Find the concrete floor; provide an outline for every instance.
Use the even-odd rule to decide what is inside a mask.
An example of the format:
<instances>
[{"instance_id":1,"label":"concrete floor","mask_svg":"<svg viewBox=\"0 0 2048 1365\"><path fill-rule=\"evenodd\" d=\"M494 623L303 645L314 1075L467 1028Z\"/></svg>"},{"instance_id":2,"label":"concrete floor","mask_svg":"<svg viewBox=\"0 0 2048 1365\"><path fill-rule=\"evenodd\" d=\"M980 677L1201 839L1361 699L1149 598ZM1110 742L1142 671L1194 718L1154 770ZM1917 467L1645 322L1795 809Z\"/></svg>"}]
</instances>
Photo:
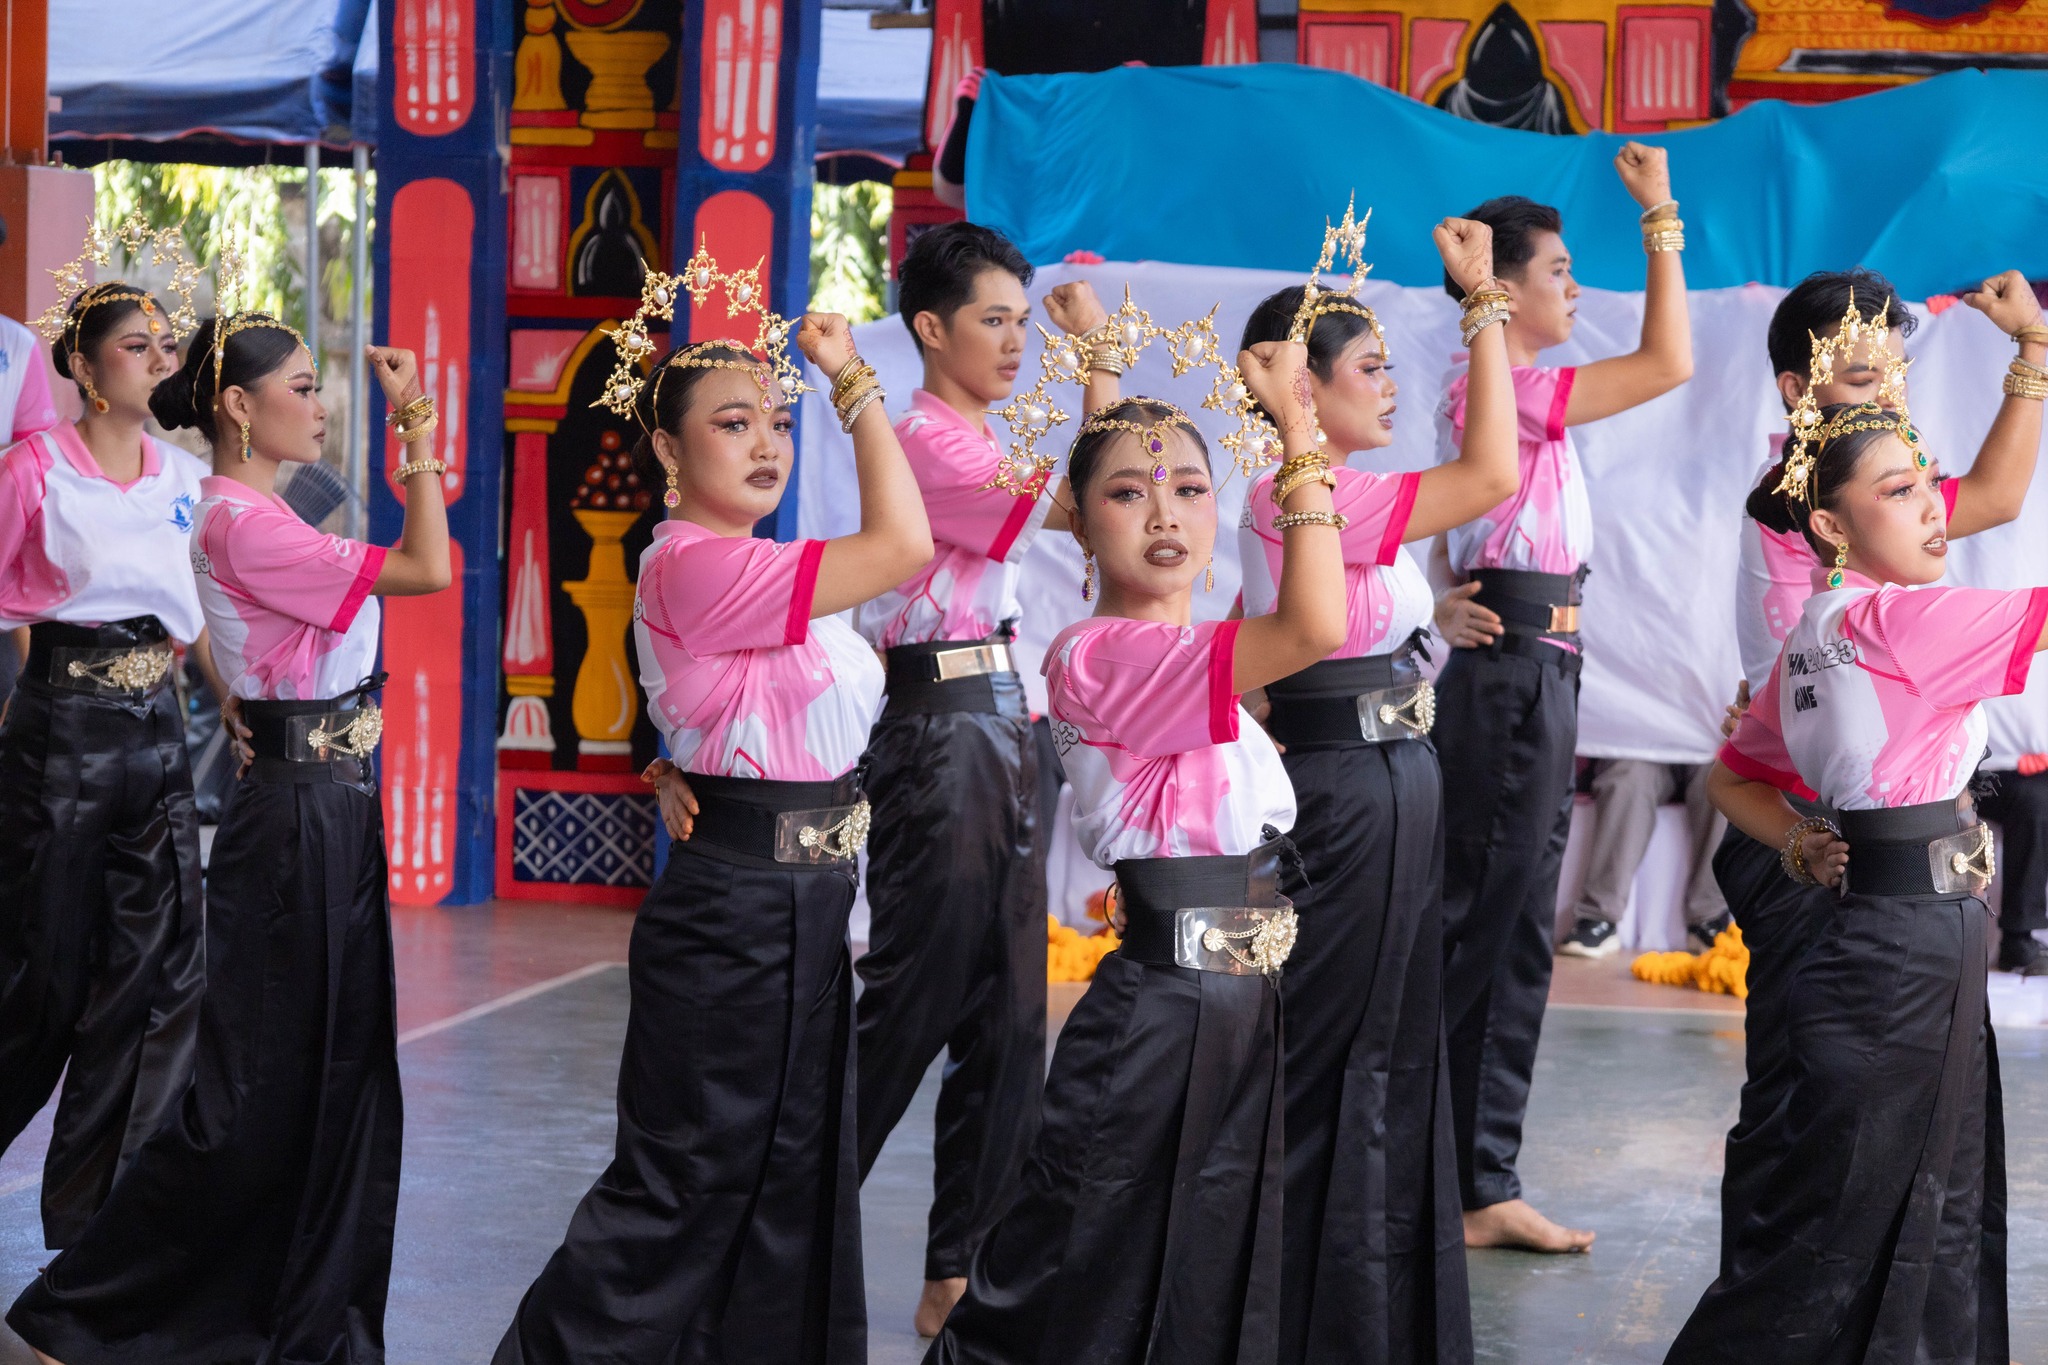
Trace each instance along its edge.
<instances>
[{"instance_id":1,"label":"concrete floor","mask_svg":"<svg viewBox=\"0 0 2048 1365\"><path fill-rule=\"evenodd\" d=\"M408 1110L404 1184L387 1330L392 1365L459 1365L486 1361L522 1290L552 1250L577 1199L609 1156L616 1063L627 1001L623 961L629 916L614 912L502 905L472 910L403 912L398 916L401 1052ZM1490 1251L1472 1257L1473 1310L1480 1360L1528 1365L1656 1362L1713 1272L1721 1135L1733 1116L1742 1045L1740 1002L1633 983L1621 962L1561 962L1533 1097L1523 1169L1533 1200L1556 1217L1600 1232L1593 1255L1563 1259ZM908 1325L920 1274L935 1069L863 1192L873 1363L908 1365L923 1354ZM2011 1146L2013 1358L2024 1365L2048 1364L2048 1151L2034 1136L2048 1117L2048 1033L2022 1028L2001 1035ZM9 1299L45 1259L37 1226L35 1174L48 1127L40 1121L0 1163L0 1293ZM33 1357L0 1327L0 1365L27 1365ZM1080 990L1055 988L1055 1025Z\"/></svg>"}]
</instances>

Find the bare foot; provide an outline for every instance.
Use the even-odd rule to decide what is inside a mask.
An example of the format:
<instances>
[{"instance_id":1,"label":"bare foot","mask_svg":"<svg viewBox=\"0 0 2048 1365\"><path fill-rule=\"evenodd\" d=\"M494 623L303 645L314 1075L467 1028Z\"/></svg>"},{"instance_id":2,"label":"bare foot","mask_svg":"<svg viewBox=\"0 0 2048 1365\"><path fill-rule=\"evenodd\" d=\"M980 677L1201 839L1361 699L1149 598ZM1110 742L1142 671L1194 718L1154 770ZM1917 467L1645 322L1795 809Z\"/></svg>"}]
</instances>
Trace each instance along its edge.
<instances>
[{"instance_id":1,"label":"bare foot","mask_svg":"<svg viewBox=\"0 0 2048 1365\"><path fill-rule=\"evenodd\" d=\"M1468 1248L1513 1248L1548 1253L1581 1253L1587 1251L1596 1239L1593 1232L1566 1228L1547 1218L1522 1199L1512 1199L1474 1210L1466 1210L1463 1215L1465 1243Z\"/></svg>"},{"instance_id":2,"label":"bare foot","mask_svg":"<svg viewBox=\"0 0 2048 1365\"><path fill-rule=\"evenodd\" d=\"M947 1279L926 1281L913 1320L914 1329L920 1337L928 1338L935 1337L942 1328L952 1309L964 1294L967 1286L965 1276Z\"/></svg>"}]
</instances>

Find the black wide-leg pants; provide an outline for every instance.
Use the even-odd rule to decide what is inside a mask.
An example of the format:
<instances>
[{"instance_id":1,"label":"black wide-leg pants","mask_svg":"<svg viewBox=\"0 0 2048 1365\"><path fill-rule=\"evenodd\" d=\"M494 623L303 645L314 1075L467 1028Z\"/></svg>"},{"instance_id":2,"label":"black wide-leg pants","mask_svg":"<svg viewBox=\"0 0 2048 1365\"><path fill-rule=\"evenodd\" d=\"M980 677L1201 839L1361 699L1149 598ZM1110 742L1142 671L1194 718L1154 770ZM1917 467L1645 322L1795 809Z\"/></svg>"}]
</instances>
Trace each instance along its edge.
<instances>
[{"instance_id":1,"label":"black wide-leg pants","mask_svg":"<svg viewBox=\"0 0 2048 1365\"><path fill-rule=\"evenodd\" d=\"M1821 929L1791 976L1784 1018L1791 1079L1783 1106L1788 1145L1759 1187L1740 1227L1728 1234L1722 1269L1669 1351L1667 1362L1727 1365L2004 1365L2008 1360L2004 1135L1995 1042L1985 1008L1987 909L1973 896L1876 896L1851 893L1826 910Z\"/></svg>"},{"instance_id":2,"label":"black wide-leg pants","mask_svg":"<svg viewBox=\"0 0 2048 1365\"><path fill-rule=\"evenodd\" d=\"M1999 924L2002 934L2017 935L2048 928L2048 772L2024 776L2012 770L1981 775L1992 779L1976 801L1982 817L2000 824L1999 856L2004 878Z\"/></svg>"},{"instance_id":3,"label":"black wide-leg pants","mask_svg":"<svg viewBox=\"0 0 2048 1365\"><path fill-rule=\"evenodd\" d=\"M1473 1351L1442 1006L1441 875L1441 794L1437 757L1427 740L1323 747L1291 746L1285 756L1299 811L1294 831L1311 889L1298 909L1298 937L1280 982L1285 1013L1286 1151L1280 1360L1324 1365L1471 1361Z\"/></svg>"},{"instance_id":4,"label":"black wide-leg pants","mask_svg":"<svg viewBox=\"0 0 2048 1365\"><path fill-rule=\"evenodd\" d=\"M614 1159L576 1209L563 1242L528 1291L495 1354L497 1365L742 1365L863 1365L867 1357L854 1115L853 990L846 929L855 891L852 871L828 866L740 865L679 842L636 918L629 954L631 1005L618 1086L618 1133Z\"/></svg>"},{"instance_id":5,"label":"black wide-leg pants","mask_svg":"<svg viewBox=\"0 0 2048 1365\"><path fill-rule=\"evenodd\" d=\"M929 1215L924 1278L938 1280L966 1276L975 1248L1016 1192L1019 1171L1036 1135L1045 1069L1047 921L1044 847L1038 831L1039 751L1014 674L991 677L1002 710L921 712L892 706L872 733L864 785L874 812L865 885L871 914L868 951L858 960L859 1157L863 1180L911 1102L934 1056L947 1053L934 1121L934 1196Z\"/></svg>"},{"instance_id":6,"label":"black wide-leg pants","mask_svg":"<svg viewBox=\"0 0 2048 1365\"><path fill-rule=\"evenodd\" d=\"M1462 1200L1466 1209L1477 1209L1521 1197L1516 1162L1553 963L1557 885L1570 824L1578 693L1577 656L1558 649L1556 662L1494 647L1454 650L1437 684L1437 742L1444 790L1444 1006Z\"/></svg>"},{"instance_id":7,"label":"black wide-leg pants","mask_svg":"<svg viewBox=\"0 0 2048 1365\"><path fill-rule=\"evenodd\" d=\"M207 972L193 1079L179 1106L134 1154L83 1235L22 1293L8 1322L32 1346L71 1365L374 1365L384 1359L383 1322L399 1185L402 1103L395 1047L395 997L383 820L374 785L266 779L259 773L240 782L218 830L208 871Z\"/></svg>"},{"instance_id":8,"label":"black wide-leg pants","mask_svg":"<svg viewBox=\"0 0 2048 1365\"><path fill-rule=\"evenodd\" d=\"M199 839L182 719L172 687L134 700L62 690L25 676L15 689L0 736L0 1151L11 1145L64 1078L42 1182L42 1219L47 1246L70 1246L105 1199L119 1166L175 1106L189 1080L205 966Z\"/></svg>"}]
</instances>

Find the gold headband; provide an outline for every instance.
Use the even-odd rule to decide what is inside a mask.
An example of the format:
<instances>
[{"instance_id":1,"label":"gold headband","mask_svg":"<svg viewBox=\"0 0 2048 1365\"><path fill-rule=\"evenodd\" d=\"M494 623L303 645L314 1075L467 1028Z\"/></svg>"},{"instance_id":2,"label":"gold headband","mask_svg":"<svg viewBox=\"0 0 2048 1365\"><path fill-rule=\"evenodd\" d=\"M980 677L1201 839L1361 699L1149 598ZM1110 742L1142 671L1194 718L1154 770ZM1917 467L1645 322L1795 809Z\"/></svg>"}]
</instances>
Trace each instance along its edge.
<instances>
[{"instance_id":1,"label":"gold headband","mask_svg":"<svg viewBox=\"0 0 2048 1365\"><path fill-rule=\"evenodd\" d=\"M1150 476L1155 483L1163 483L1170 475L1164 460L1167 433L1176 426L1199 435L1199 429L1183 410L1168 401L1146 397L1133 397L1115 401L1088 415L1077 433L1077 438L1106 431L1119 431L1137 435L1144 453L1152 458ZM1139 405L1165 409L1167 414L1148 424L1108 417L1107 414L1130 405Z\"/></svg>"},{"instance_id":2,"label":"gold headband","mask_svg":"<svg viewBox=\"0 0 2048 1365\"><path fill-rule=\"evenodd\" d=\"M122 298L136 299L150 320L150 331L159 332L165 324L147 290L117 280L91 285L86 278L89 266L112 268L114 247L121 246L124 262L137 262L148 252L147 265L156 267L168 264L172 271L167 290L176 294L181 303L167 316L174 340L181 340L197 327L193 298L199 273L177 227L151 229L139 209L112 232L90 223L81 255L51 271L58 299L32 324L53 347L69 335L68 349L75 349L78 330L90 308Z\"/></svg>"},{"instance_id":3,"label":"gold headband","mask_svg":"<svg viewBox=\"0 0 2048 1365\"><path fill-rule=\"evenodd\" d=\"M1216 311L1166 330L1155 325L1149 313L1135 304L1127 284L1122 305L1085 338L1054 337L1042 328L1041 375L1032 388L992 414L1006 423L1016 439L986 488L1000 488L1020 496L1035 496L1056 466L1057 457L1037 452L1037 443L1068 418L1048 394L1051 383L1072 383L1085 387L1090 370L1089 354L1097 345L1114 348L1127 370L1155 340L1165 340L1172 375L1178 378L1197 368L1213 367L1217 374L1201 406L1238 420L1238 428L1220 439L1247 478L1280 450L1279 437L1258 411L1237 367L1224 359L1214 323ZM1199 429L1181 412L1180 419L1192 432ZM1163 465L1155 465L1154 478L1164 480ZM1078 435L1092 430L1085 422Z\"/></svg>"},{"instance_id":4,"label":"gold headband","mask_svg":"<svg viewBox=\"0 0 2048 1365\"><path fill-rule=\"evenodd\" d=\"M1905 381L1909 362L1889 351L1888 306L1882 305L1869 320L1859 312L1852 289L1847 309L1835 333L1826 339L1809 332L1812 348L1808 382L1788 419L1792 428L1784 456L1783 477L1774 492L1791 495L1812 508L1811 481L1822 446L1851 430L1840 425L1849 416L1869 410L1889 413L1886 420L1852 428L1865 431L1880 426L1895 430L1913 451L1919 468L1927 468L1929 460L1909 419L1905 397ZM1868 342L1874 360L1881 355L1882 374L1876 403L1858 404L1823 427L1816 389L1833 379L1836 360L1851 356L1860 343Z\"/></svg>"},{"instance_id":5,"label":"gold headband","mask_svg":"<svg viewBox=\"0 0 2048 1365\"><path fill-rule=\"evenodd\" d=\"M650 271L643 284L641 305L632 318L609 332L620 358L598 399L591 404L634 419L649 433L654 427L642 414L638 398L648 382L643 371L655 348L648 331L649 319L672 321L674 307L685 292L700 308L714 291L724 294L728 314L756 313L760 322L752 344L730 339L706 340L674 349L655 375L647 407L651 415L666 371L685 367L731 369L748 373L761 391L760 409L767 414L810 391L788 351L790 323L766 307L759 265L740 271L722 272L701 237L699 249L679 276ZM721 348L748 354L747 362L709 354Z\"/></svg>"},{"instance_id":6,"label":"gold headband","mask_svg":"<svg viewBox=\"0 0 2048 1365\"><path fill-rule=\"evenodd\" d=\"M1327 222L1323 243L1317 262L1303 288L1303 297L1287 336L1289 340L1306 343L1311 335L1317 318L1333 313L1347 313L1362 317L1379 343L1383 357L1387 355L1386 336L1373 311L1356 298L1373 266L1363 262L1363 251L1371 209L1362 221L1355 216L1355 194L1341 222L1333 226ZM1331 269L1339 254L1351 272L1350 284L1342 290L1325 289L1321 283L1321 273Z\"/></svg>"}]
</instances>

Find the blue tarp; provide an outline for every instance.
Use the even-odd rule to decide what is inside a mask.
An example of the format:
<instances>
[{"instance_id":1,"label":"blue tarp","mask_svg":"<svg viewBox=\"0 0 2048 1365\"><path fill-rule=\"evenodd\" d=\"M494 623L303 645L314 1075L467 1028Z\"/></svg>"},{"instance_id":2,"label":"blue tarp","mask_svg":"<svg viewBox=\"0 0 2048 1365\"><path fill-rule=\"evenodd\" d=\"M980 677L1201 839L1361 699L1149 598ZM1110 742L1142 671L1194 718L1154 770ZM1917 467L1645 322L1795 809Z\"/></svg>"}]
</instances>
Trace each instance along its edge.
<instances>
[{"instance_id":1,"label":"blue tarp","mask_svg":"<svg viewBox=\"0 0 2048 1365\"><path fill-rule=\"evenodd\" d=\"M1640 289L1644 272L1635 209L1610 165L1620 136L1556 137L1471 124L1349 75L1286 64L1218 68L1135 69L985 80L970 131L967 185L969 216L1007 231L1033 261L1052 262L1079 248L1112 258L1303 271L1314 262L1323 216L1340 216L1350 193L1375 210L1367 255L1379 279L1424 286L1442 278L1428 227L1497 194L1522 193L1560 207L1581 283L1612 289ZM1642 139L1667 146L1687 231L1686 272L1691 288L1792 284L1811 271L1860 263L1886 272L1909 298L1947 292L2007 267L2048 278L2048 157L2028 152L2027 130L2048 125L2048 72L1965 71L1825 106L1760 103L1709 126Z\"/></svg>"}]
</instances>

